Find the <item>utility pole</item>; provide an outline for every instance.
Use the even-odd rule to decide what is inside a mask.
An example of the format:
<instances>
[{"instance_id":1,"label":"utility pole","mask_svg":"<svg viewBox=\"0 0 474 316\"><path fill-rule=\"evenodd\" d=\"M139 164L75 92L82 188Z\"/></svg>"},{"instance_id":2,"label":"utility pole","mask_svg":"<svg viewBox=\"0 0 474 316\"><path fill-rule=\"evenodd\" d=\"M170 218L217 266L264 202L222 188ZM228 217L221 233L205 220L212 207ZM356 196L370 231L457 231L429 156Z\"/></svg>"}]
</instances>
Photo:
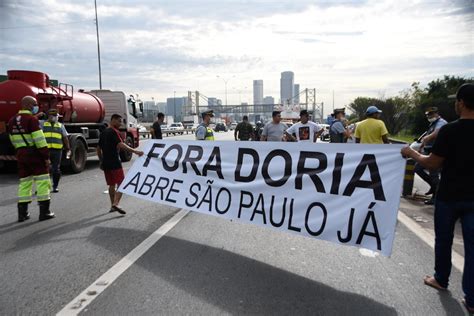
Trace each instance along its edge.
<instances>
[{"instance_id":1,"label":"utility pole","mask_svg":"<svg viewBox=\"0 0 474 316\"><path fill-rule=\"evenodd\" d=\"M332 92L332 109L334 113L334 89Z\"/></svg>"},{"instance_id":2,"label":"utility pole","mask_svg":"<svg viewBox=\"0 0 474 316\"><path fill-rule=\"evenodd\" d=\"M99 88L102 89L101 67L101 65L100 49L99 32L98 20L97 7L97 2L98 1L94 0L95 8L95 16L97 40L98 61L99 73Z\"/></svg>"}]
</instances>

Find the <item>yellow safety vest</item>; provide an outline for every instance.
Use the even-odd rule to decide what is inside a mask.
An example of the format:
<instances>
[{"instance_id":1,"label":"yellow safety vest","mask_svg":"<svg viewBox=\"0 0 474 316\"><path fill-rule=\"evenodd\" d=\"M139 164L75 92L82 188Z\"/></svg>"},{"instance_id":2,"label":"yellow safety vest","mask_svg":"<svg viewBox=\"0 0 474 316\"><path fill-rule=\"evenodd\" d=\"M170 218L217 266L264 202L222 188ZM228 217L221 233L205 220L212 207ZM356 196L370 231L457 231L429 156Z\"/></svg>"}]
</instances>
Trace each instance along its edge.
<instances>
[{"instance_id":1,"label":"yellow safety vest","mask_svg":"<svg viewBox=\"0 0 474 316\"><path fill-rule=\"evenodd\" d=\"M15 149L27 147L31 147L42 148L47 146L47 144L42 130L40 129L31 133L26 133L24 127L20 127L17 125L13 125L13 132L9 136L11 142ZM32 115L31 111L25 110L20 110L17 115L23 114Z\"/></svg>"},{"instance_id":2,"label":"yellow safety vest","mask_svg":"<svg viewBox=\"0 0 474 316\"><path fill-rule=\"evenodd\" d=\"M48 148L53 149L61 149L63 148L62 131L62 124L57 122L52 124L48 121L46 121L43 125L43 132L45 136L46 140L48 144Z\"/></svg>"},{"instance_id":3,"label":"yellow safety vest","mask_svg":"<svg viewBox=\"0 0 474 316\"><path fill-rule=\"evenodd\" d=\"M206 128L206 132L204 140L209 141L213 141L214 139L214 137L213 130L209 127L202 123L202 124L199 125L198 130L200 127L204 127ZM196 139L198 139L197 136L197 129L196 132Z\"/></svg>"},{"instance_id":4,"label":"yellow safety vest","mask_svg":"<svg viewBox=\"0 0 474 316\"><path fill-rule=\"evenodd\" d=\"M205 140L212 140L212 141L214 140L214 136L213 131L210 127L206 127L206 133L204 141Z\"/></svg>"}]
</instances>

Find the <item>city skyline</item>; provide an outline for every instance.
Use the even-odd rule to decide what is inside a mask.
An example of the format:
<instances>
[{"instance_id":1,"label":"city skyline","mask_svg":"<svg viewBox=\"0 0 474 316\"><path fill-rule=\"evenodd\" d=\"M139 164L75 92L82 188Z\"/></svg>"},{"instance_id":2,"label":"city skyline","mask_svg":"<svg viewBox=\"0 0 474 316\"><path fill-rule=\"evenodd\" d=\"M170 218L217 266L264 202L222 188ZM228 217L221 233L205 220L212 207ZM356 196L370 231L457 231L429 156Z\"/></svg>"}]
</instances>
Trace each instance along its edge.
<instances>
[{"instance_id":1,"label":"city skyline","mask_svg":"<svg viewBox=\"0 0 474 316\"><path fill-rule=\"evenodd\" d=\"M225 100L225 84L216 75L229 80L227 89L228 103L252 102L252 89L249 84L255 77L265 82L265 95L279 96L279 76L282 71L290 69L297 74L300 90L317 88L317 100L332 104L332 91L335 91L335 107L344 106L358 96L378 97L395 95L417 80L423 87L430 81L446 75L469 76L474 72L473 13L472 3L468 1L410 2L376 1L352 1L318 2L304 0L295 2L285 1L278 2L256 1L249 5L235 1L224 2L179 0L174 2L164 1L138 0L131 4L125 1L99 0L97 4L100 29L103 88L141 95L142 99L166 100L175 90L178 95L186 95L188 91L196 91ZM11 69L37 70L48 73L51 78L74 85L75 89L98 89L97 50L93 2L64 1L60 3L55 0L21 1L5 0L0 5L0 75Z\"/></svg>"}]
</instances>

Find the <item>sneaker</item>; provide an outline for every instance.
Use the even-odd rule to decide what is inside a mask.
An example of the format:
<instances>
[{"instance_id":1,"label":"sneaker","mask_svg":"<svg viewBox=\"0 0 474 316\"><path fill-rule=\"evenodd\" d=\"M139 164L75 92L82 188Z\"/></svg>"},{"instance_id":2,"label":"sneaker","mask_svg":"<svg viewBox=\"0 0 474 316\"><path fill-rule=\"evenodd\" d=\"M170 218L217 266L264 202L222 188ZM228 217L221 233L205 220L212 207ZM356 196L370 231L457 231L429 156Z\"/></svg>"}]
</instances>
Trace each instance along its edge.
<instances>
[{"instance_id":1,"label":"sneaker","mask_svg":"<svg viewBox=\"0 0 474 316\"><path fill-rule=\"evenodd\" d=\"M425 201L424 204L427 205L434 205L435 203L434 199L432 198L430 199Z\"/></svg>"},{"instance_id":2,"label":"sneaker","mask_svg":"<svg viewBox=\"0 0 474 316\"><path fill-rule=\"evenodd\" d=\"M126 214L126 211L121 208L117 206L112 206L112 210L113 209L119 213L123 215Z\"/></svg>"},{"instance_id":3,"label":"sneaker","mask_svg":"<svg viewBox=\"0 0 474 316\"><path fill-rule=\"evenodd\" d=\"M59 191L59 189L57 188L53 188L52 191L54 193L58 193Z\"/></svg>"}]
</instances>

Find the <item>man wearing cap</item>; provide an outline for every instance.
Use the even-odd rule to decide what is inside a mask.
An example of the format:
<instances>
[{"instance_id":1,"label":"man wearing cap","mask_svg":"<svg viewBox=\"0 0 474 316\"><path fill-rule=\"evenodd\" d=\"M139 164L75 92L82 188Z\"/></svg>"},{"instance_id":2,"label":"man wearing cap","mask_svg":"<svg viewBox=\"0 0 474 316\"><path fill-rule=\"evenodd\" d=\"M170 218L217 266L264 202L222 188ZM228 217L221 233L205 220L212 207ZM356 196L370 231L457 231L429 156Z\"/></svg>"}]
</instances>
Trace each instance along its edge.
<instances>
[{"instance_id":1,"label":"man wearing cap","mask_svg":"<svg viewBox=\"0 0 474 316\"><path fill-rule=\"evenodd\" d=\"M59 192L58 186L61 175L61 171L60 170L63 146L67 152L67 156L71 155L70 154L70 147L68 139L68 134L63 124L58 121L59 117L58 113L56 109L50 109L48 112L48 118L42 125L42 129L45 136L49 151L51 163L50 169L52 177L53 186L52 191L56 193Z\"/></svg>"},{"instance_id":2,"label":"man wearing cap","mask_svg":"<svg viewBox=\"0 0 474 316\"><path fill-rule=\"evenodd\" d=\"M261 136L261 141L283 141L284 133L288 127L287 126L286 124L281 123L281 112L279 111L273 111L272 114L272 121L266 124L263 129Z\"/></svg>"},{"instance_id":3,"label":"man wearing cap","mask_svg":"<svg viewBox=\"0 0 474 316\"><path fill-rule=\"evenodd\" d=\"M435 140L441 127L447 124L446 120L445 120L439 116L437 107L431 107L426 110L425 114L427 119L430 123L428 129L424 135L421 139L422 145L420 151L425 155L429 155L432 149ZM424 167L417 163L415 166L415 173L426 182L430 185L429 191L425 193L427 195L432 194L432 198L424 202L429 205L434 205L435 196L437 188L439 181L439 170L432 170L427 173Z\"/></svg>"},{"instance_id":4,"label":"man wearing cap","mask_svg":"<svg viewBox=\"0 0 474 316\"><path fill-rule=\"evenodd\" d=\"M345 119L345 108L341 108L339 109L335 109L333 114L335 119L331 124L329 128L330 142L333 143L342 143L346 142L349 137L351 136L351 132L345 128L344 123L343 123Z\"/></svg>"},{"instance_id":5,"label":"man wearing cap","mask_svg":"<svg viewBox=\"0 0 474 316\"><path fill-rule=\"evenodd\" d=\"M380 113L383 112L373 105L367 108L366 114L367 118L358 124L355 133L356 143L371 144L389 144L388 136L388 132L384 122L380 118Z\"/></svg>"},{"instance_id":6,"label":"man wearing cap","mask_svg":"<svg viewBox=\"0 0 474 316\"><path fill-rule=\"evenodd\" d=\"M318 137L322 132L322 128L317 124L313 122L309 121L309 114L307 110L302 110L300 113L300 122L293 125L285 131L285 134L289 140L294 141L301 141L316 142Z\"/></svg>"},{"instance_id":7,"label":"man wearing cap","mask_svg":"<svg viewBox=\"0 0 474 316\"><path fill-rule=\"evenodd\" d=\"M447 124L440 129L434 143L430 154L423 155L407 146L400 150L403 156L411 158L430 170L441 169L441 178L436 196L434 216L435 236L435 275L424 277L424 283L439 290L447 290L451 269L451 256L455 225L460 218L464 242L464 266L462 286L465 295L463 302L470 313L474 313L474 187L473 183L474 177L474 148L472 138L474 134L474 84L470 83L461 85L456 94L455 109L460 119Z\"/></svg>"},{"instance_id":8,"label":"man wearing cap","mask_svg":"<svg viewBox=\"0 0 474 316\"><path fill-rule=\"evenodd\" d=\"M212 141L214 140L214 136L212 128L209 127L210 121L211 119L214 115L213 110L209 110L202 113L202 118L203 122L197 127L195 134L196 139L199 140L203 140Z\"/></svg>"}]
</instances>

